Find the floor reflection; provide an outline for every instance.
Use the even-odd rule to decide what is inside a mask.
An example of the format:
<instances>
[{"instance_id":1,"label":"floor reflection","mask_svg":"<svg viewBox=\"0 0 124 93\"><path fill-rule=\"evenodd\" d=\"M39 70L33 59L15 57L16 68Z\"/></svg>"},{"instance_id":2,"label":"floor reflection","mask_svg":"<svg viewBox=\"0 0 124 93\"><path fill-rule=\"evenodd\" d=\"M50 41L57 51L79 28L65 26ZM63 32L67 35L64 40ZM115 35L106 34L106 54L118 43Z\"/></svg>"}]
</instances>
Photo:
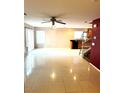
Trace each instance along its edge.
<instances>
[{"instance_id":1,"label":"floor reflection","mask_svg":"<svg viewBox=\"0 0 124 93\"><path fill-rule=\"evenodd\" d=\"M34 64L35 61L34 60L35 56L31 54L29 54L26 58L26 66L25 64L26 68L25 71L26 69L26 76L28 76L32 73L33 69L35 66L34 67L35 63Z\"/></svg>"},{"instance_id":2,"label":"floor reflection","mask_svg":"<svg viewBox=\"0 0 124 93\"><path fill-rule=\"evenodd\" d=\"M25 74L26 79L25 84L25 93L100 93L100 82L99 78L100 76L100 72L97 70L90 64L80 56L79 55L79 50L63 49L37 49L28 54L25 64Z\"/></svg>"}]
</instances>

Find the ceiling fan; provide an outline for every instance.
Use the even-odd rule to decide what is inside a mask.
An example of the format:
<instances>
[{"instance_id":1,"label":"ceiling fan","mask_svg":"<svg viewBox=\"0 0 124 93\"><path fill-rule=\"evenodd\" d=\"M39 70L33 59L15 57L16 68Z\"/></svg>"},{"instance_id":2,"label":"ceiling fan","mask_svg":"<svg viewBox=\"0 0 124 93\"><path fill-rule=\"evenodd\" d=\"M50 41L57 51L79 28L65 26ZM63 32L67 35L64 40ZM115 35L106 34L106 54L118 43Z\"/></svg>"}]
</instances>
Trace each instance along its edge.
<instances>
[{"instance_id":1,"label":"ceiling fan","mask_svg":"<svg viewBox=\"0 0 124 93\"><path fill-rule=\"evenodd\" d=\"M67 23L65 23L60 20L55 19L58 17L52 16L50 19L50 20L42 22L43 23L47 23L52 22L52 25L55 25L55 23L65 24Z\"/></svg>"}]
</instances>

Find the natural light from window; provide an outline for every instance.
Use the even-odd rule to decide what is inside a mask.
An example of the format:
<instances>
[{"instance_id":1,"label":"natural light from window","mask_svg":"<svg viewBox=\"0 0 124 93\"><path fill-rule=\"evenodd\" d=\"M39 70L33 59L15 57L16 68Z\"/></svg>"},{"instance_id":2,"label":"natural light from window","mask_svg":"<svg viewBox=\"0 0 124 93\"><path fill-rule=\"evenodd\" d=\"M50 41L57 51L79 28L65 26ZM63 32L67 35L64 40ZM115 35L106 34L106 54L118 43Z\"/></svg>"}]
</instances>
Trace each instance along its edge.
<instances>
[{"instance_id":1,"label":"natural light from window","mask_svg":"<svg viewBox=\"0 0 124 93\"><path fill-rule=\"evenodd\" d=\"M74 31L74 39L81 39L82 33L84 32L80 31L76 31L75 33Z\"/></svg>"},{"instance_id":2,"label":"natural light from window","mask_svg":"<svg viewBox=\"0 0 124 93\"><path fill-rule=\"evenodd\" d=\"M45 32L43 31L37 31L36 34L36 40L37 44L44 44L45 42Z\"/></svg>"}]
</instances>

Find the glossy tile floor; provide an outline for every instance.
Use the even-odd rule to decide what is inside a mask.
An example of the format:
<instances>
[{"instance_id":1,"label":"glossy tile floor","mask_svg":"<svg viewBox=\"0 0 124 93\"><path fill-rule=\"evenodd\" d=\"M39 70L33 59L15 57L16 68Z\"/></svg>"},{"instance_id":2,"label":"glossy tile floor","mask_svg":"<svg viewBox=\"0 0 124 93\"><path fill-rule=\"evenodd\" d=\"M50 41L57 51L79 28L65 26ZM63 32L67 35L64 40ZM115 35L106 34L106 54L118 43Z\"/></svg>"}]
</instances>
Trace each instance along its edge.
<instances>
[{"instance_id":1,"label":"glossy tile floor","mask_svg":"<svg viewBox=\"0 0 124 93\"><path fill-rule=\"evenodd\" d=\"M29 54L26 59L25 64L25 93L100 93L100 72L93 67L92 65L82 58L79 54L79 50L65 49L56 49L52 48L50 49L40 49L34 50L31 52Z\"/></svg>"}]
</instances>

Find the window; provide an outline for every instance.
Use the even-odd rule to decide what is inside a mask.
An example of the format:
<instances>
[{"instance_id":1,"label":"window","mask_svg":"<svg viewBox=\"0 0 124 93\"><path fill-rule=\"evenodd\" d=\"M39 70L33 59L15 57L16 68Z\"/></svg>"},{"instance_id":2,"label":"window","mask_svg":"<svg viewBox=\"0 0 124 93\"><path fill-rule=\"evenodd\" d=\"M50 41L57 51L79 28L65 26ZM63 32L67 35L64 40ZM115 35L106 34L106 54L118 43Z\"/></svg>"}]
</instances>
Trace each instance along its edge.
<instances>
[{"instance_id":1,"label":"window","mask_svg":"<svg viewBox=\"0 0 124 93\"><path fill-rule=\"evenodd\" d=\"M36 34L36 40L37 44L44 44L45 42L45 32L43 31L37 31Z\"/></svg>"},{"instance_id":2,"label":"window","mask_svg":"<svg viewBox=\"0 0 124 93\"><path fill-rule=\"evenodd\" d=\"M80 31L75 31L74 34L74 39L81 39L82 33L84 32Z\"/></svg>"},{"instance_id":3,"label":"window","mask_svg":"<svg viewBox=\"0 0 124 93\"><path fill-rule=\"evenodd\" d=\"M86 40L87 38L87 33L85 32L83 33L82 34L82 39Z\"/></svg>"}]
</instances>

